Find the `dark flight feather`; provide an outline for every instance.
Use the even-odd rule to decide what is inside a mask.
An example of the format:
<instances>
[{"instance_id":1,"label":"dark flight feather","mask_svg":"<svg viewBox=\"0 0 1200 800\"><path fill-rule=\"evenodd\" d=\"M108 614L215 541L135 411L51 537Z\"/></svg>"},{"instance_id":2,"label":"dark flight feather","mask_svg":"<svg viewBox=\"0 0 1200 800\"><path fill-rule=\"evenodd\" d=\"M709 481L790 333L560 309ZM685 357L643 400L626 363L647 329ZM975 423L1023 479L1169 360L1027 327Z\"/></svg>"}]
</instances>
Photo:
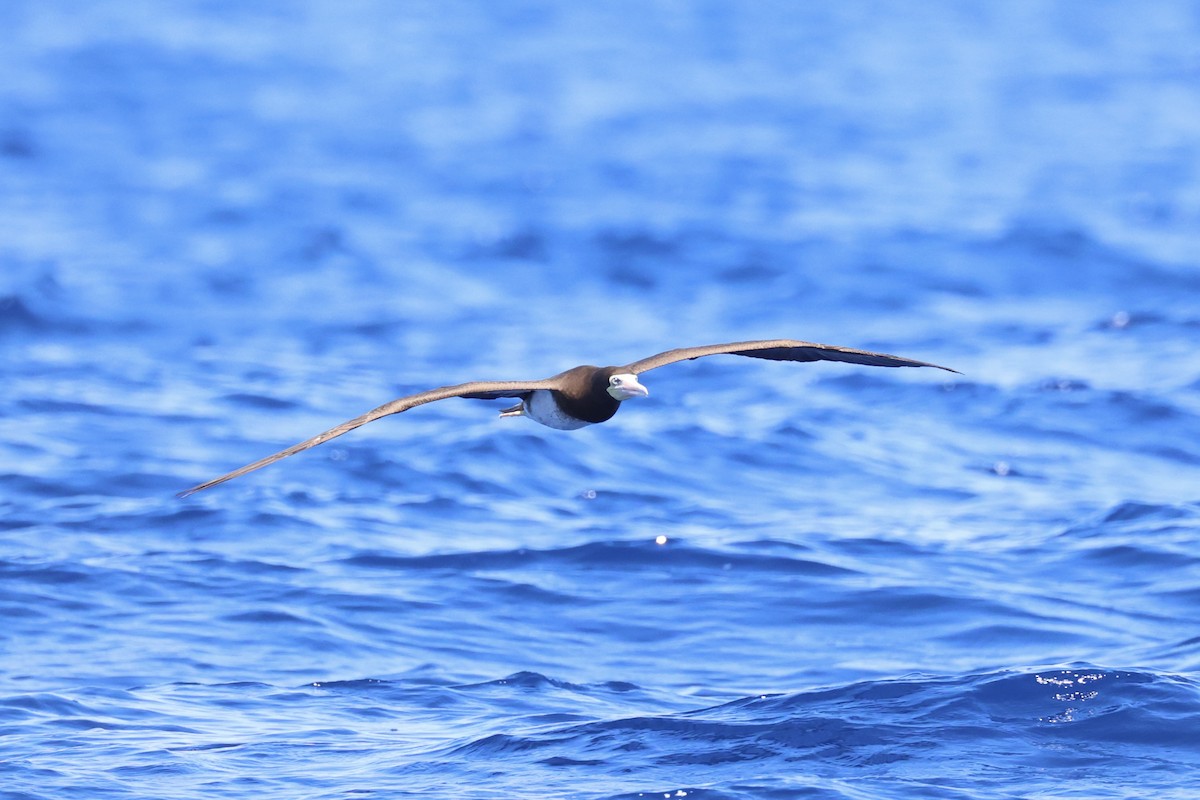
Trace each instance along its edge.
<instances>
[{"instance_id":1,"label":"dark flight feather","mask_svg":"<svg viewBox=\"0 0 1200 800\"><path fill-rule=\"evenodd\" d=\"M794 340L779 339L752 341L674 349L628 364L624 369L637 374L684 360L690 360L706 356L726 354L780 361L803 362L828 361L887 367L931 367L957 373L957 371L934 364L892 355L849 348Z\"/></svg>"}]
</instances>

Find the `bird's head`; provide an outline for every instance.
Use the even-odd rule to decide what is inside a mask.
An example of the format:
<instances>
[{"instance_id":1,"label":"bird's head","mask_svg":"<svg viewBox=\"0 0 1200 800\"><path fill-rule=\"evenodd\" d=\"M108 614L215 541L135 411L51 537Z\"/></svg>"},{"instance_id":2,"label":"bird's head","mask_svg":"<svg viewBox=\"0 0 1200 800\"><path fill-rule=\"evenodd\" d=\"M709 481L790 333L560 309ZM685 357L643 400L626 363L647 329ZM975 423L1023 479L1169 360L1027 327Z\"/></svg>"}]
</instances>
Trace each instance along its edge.
<instances>
[{"instance_id":1,"label":"bird's head","mask_svg":"<svg viewBox=\"0 0 1200 800\"><path fill-rule=\"evenodd\" d=\"M631 373L615 373L608 377L607 393L620 402L633 397L644 397L648 395L648 389L638 381L637 376Z\"/></svg>"}]
</instances>

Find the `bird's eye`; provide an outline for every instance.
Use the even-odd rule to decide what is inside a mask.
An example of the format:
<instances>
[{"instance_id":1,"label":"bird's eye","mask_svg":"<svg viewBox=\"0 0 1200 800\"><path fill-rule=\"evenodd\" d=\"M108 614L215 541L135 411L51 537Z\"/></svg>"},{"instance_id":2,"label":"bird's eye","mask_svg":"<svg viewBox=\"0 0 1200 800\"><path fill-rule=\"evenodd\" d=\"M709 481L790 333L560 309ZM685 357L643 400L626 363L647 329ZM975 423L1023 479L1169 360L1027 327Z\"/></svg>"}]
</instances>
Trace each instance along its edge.
<instances>
[{"instance_id":1,"label":"bird's eye","mask_svg":"<svg viewBox=\"0 0 1200 800\"><path fill-rule=\"evenodd\" d=\"M622 379L618 377L614 376L610 380L611 385L617 386L622 384Z\"/></svg>"}]
</instances>

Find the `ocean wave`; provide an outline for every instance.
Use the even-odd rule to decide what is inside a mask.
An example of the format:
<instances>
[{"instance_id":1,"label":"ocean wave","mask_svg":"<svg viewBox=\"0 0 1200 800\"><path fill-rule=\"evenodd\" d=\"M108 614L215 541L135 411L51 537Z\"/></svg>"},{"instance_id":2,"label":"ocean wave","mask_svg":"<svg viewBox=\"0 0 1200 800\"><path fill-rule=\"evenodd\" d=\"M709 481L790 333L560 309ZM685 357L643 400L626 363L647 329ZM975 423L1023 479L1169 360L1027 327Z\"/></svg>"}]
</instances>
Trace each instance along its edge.
<instances>
[{"instance_id":1,"label":"ocean wave","mask_svg":"<svg viewBox=\"0 0 1200 800\"><path fill-rule=\"evenodd\" d=\"M506 570L536 567L552 570L559 568L613 569L626 570L669 565L674 568L704 571L736 569L754 572L778 572L801 575L827 575L850 574L852 570L796 556L766 555L690 546L679 542L659 544L645 540L638 541L618 540L607 542L592 542L576 546L546 550L523 549L497 552L456 553L409 557L375 553L363 553L345 559L346 564L393 570Z\"/></svg>"},{"instance_id":2,"label":"ocean wave","mask_svg":"<svg viewBox=\"0 0 1200 800\"><path fill-rule=\"evenodd\" d=\"M685 782L689 769L704 769L706 774L788 774L802 763L801 774L831 777L846 767L857 768L867 781L904 763L928 765L923 768L900 768L913 781L938 780L952 783L1008 769L1027 771L1027 791L1044 784L1038 769L1072 763L1082 768L1109 757L1114 763L1106 770L1115 776L1130 758L1121 747L1156 748L1177 764L1194 763L1191 728L1200 720L1200 690L1193 680L1173 675L1075 665L1063 668L993 672L959 676L923 676L864 682L796 693L747 697L717 706L664 716L643 716L546 727L525 733L494 734L454 747L450 756L501 765L507 758L535 758L543 763L592 765L597 770L631 769L650 784L697 786ZM967 761L956 755L959 740L975 741L981 761ZM729 776L708 787L739 797L737 779Z\"/></svg>"},{"instance_id":3,"label":"ocean wave","mask_svg":"<svg viewBox=\"0 0 1200 800\"><path fill-rule=\"evenodd\" d=\"M360 757L386 765L376 787L441 793L439 781L484 782L495 792L518 787L532 764L543 770L544 790L560 791L577 782L576 797L674 796L746 798L821 790L826 797L858 797L844 782L846 770L854 770L861 790L885 795L922 786L974 786L976 791L1008 792L1017 773L1025 792L1055 790L1061 769L1086 770L1092 780L1117 781L1147 751L1180 770L1198 767L1191 734L1200 719L1200 688L1193 679L1153 671L1077 665L950 675L915 675L737 698L720 704L647 713L628 713L657 703L643 688L623 682L576 684L529 671L471 685L430 677L336 681L289 689L254 683L150 685L130 690L85 690L83 700L47 693L0 697L0 727L7 731L43 731L69 750L89 731L109 731L112 767L139 783L147 779L142 752L128 745L150 734L186 764L220 763L235 769L253 769L274 760L302 758L309 764L324 764L344 785ZM488 718L486 734L463 738L463 723ZM346 763L342 742L356 741L356 756ZM205 710L215 698L226 714L224 721ZM963 757L960 742L971 742L977 757Z\"/></svg>"}]
</instances>

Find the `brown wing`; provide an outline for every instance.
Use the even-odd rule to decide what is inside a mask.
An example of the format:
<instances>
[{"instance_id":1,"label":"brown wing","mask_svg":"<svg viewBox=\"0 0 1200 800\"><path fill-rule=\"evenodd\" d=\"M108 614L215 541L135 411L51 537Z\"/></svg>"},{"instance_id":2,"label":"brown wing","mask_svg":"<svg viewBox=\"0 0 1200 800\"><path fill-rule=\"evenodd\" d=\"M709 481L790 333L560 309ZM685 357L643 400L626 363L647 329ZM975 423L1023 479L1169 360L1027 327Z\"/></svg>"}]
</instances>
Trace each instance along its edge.
<instances>
[{"instance_id":1,"label":"brown wing","mask_svg":"<svg viewBox=\"0 0 1200 800\"><path fill-rule=\"evenodd\" d=\"M742 342L673 349L632 363L623 368L637 374L683 360L689 360L711 355L728 354L780 361L806 362L819 361L833 361L885 367L933 367L951 372L957 371L943 366L892 355L830 345L792 340L780 339Z\"/></svg>"},{"instance_id":2,"label":"brown wing","mask_svg":"<svg viewBox=\"0 0 1200 800\"><path fill-rule=\"evenodd\" d=\"M552 388L556 385L553 379L538 381L480 381L438 388L396 399L355 418L342 423L318 435L226 474L181 492L177 496L184 497L235 478L330 440L361 426L388 415L397 414L423 404L454 397L477 399L493 399L505 397L522 397L537 389Z\"/></svg>"}]
</instances>

